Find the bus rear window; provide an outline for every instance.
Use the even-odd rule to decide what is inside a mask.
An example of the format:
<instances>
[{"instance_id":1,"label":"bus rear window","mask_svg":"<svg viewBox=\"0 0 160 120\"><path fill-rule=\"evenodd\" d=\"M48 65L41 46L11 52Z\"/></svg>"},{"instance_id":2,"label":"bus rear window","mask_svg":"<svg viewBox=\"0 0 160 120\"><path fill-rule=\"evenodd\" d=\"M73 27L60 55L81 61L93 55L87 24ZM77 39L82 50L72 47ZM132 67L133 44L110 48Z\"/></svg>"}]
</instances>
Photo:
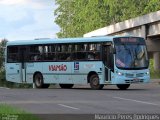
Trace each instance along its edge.
<instances>
[{"instance_id":1,"label":"bus rear window","mask_svg":"<svg viewBox=\"0 0 160 120\"><path fill-rule=\"evenodd\" d=\"M18 62L19 60L19 59L18 55L19 57L18 52L18 47L14 46L15 47L10 46L8 48L7 46L8 55L7 53L8 57L7 58L7 62L10 62L8 63L13 62Z\"/></svg>"}]
</instances>

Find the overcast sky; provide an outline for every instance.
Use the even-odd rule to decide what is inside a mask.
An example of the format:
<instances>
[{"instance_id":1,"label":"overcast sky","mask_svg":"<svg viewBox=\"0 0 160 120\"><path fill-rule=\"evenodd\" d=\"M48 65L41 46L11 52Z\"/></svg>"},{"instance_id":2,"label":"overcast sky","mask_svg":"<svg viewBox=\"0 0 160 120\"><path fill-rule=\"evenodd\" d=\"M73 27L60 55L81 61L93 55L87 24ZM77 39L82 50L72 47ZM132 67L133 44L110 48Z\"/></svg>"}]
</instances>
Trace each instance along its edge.
<instances>
[{"instance_id":1,"label":"overcast sky","mask_svg":"<svg viewBox=\"0 0 160 120\"><path fill-rule=\"evenodd\" d=\"M56 33L59 31L59 27L54 23L54 9L56 8L54 2L54 0L0 0L0 39L5 38L9 40L9 41L16 40L25 40L39 38L54 38L56 37Z\"/></svg>"}]
</instances>

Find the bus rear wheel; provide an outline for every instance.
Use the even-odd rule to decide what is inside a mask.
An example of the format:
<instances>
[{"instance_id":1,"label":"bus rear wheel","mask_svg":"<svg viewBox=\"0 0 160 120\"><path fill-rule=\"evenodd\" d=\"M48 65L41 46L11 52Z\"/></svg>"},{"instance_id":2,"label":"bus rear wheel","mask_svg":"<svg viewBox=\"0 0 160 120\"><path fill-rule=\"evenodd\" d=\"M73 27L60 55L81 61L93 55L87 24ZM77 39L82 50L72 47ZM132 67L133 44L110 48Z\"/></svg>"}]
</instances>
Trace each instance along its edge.
<instances>
[{"instance_id":1,"label":"bus rear wheel","mask_svg":"<svg viewBox=\"0 0 160 120\"><path fill-rule=\"evenodd\" d=\"M44 84L43 83L43 78L42 74L38 73L34 76L34 81L36 88L43 88Z\"/></svg>"},{"instance_id":2,"label":"bus rear wheel","mask_svg":"<svg viewBox=\"0 0 160 120\"><path fill-rule=\"evenodd\" d=\"M117 84L117 87L121 90L125 90L129 88L130 84Z\"/></svg>"},{"instance_id":3,"label":"bus rear wheel","mask_svg":"<svg viewBox=\"0 0 160 120\"><path fill-rule=\"evenodd\" d=\"M75 85L73 84L60 84L58 85L62 88L68 88L68 89L73 87Z\"/></svg>"},{"instance_id":4,"label":"bus rear wheel","mask_svg":"<svg viewBox=\"0 0 160 120\"><path fill-rule=\"evenodd\" d=\"M90 80L90 84L91 88L96 90L101 89L105 86L103 84L99 84L99 79L98 75L94 74L95 75L91 75Z\"/></svg>"}]
</instances>

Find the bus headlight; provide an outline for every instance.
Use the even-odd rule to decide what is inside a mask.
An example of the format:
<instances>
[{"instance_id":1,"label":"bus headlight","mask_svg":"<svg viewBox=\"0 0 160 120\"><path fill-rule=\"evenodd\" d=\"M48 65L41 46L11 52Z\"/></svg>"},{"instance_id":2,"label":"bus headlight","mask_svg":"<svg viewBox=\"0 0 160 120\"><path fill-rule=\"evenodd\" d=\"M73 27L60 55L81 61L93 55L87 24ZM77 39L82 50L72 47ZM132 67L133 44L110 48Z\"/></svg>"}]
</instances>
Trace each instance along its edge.
<instances>
[{"instance_id":1,"label":"bus headlight","mask_svg":"<svg viewBox=\"0 0 160 120\"><path fill-rule=\"evenodd\" d=\"M146 72L146 75L149 75L149 72Z\"/></svg>"},{"instance_id":2,"label":"bus headlight","mask_svg":"<svg viewBox=\"0 0 160 120\"><path fill-rule=\"evenodd\" d=\"M120 76L123 76L124 74L125 73L118 72L116 73Z\"/></svg>"}]
</instances>

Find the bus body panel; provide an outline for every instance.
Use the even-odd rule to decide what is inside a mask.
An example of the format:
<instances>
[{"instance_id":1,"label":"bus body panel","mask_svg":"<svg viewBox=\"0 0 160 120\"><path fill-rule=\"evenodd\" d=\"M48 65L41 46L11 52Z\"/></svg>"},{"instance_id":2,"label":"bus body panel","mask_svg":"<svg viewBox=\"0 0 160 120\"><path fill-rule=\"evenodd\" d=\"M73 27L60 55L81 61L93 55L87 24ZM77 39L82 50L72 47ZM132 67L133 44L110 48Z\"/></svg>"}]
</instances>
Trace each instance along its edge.
<instances>
[{"instance_id":1,"label":"bus body panel","mask_svg":"<svg viewBox=\"0 0 160 120\"><path fill-rule=\"evenodd\" d=\"M44 82L47 83L61 83L68 84L66 83L81 84L86 84L88 83L87 78L88 75L91 71L94 72L99 75L101 85L102 84L104 84L104 78L102 76L102 62L81 62L75 61L77 62L52 62L42 63L43 65L43 70L42 74L44 78Z\"/></svg>"},{"instance_id":2,"label":"bus body panel","mask_svg":"<svg viewBox=\"0 0 160 120\"><path fill-rule=\"evenodd\" d=\"M33 78L35 73L37 72L42 73L43 69L43 67L42 63L37 62L33 63L35 62L27 62L26 65L26 71L25 69L26 73L26 82L29 83L33 83L33 79L35 78Z\"/></svg>"},{"instance_id":3,"label":"bus body panel","mask_svg":"<svg viewBox=\"0 0 160 120\"><path fill-rule=\"evenodd\" d=\"M42 73L44 78L44 82L47 83L72 83L71 74L71 62L45 62L43 63L42 61L43 67L43 71Z\"/></svg>"},{"instance_id":4,"label":"bus body panel","mask_svg":"<svg viewBox=\"0 0 160 120\"><path fill-rule=\"evenodd\" d=\"M6 73L6 80L13 82L20 83L22 82L22 76L21 63L8 63L5 65Z\"/></svg>"},{"instance_id":5,"label":"bus body panel","mask_svg":"<svg viewBox=\"0 0 160 120\"><path fill-rule=\"evenodd\" d=\"M72 75L73 83L75 84L79 83L77 84L87 84L88 82L88 78L87 80L88 74L91 72L95 72L93 73L100 74L101 76L102 72L102 62L98 61L97 62L95 61L88 61L84 62L74 61L76 62L72 62ZM104 81L100 75L99 77L101 82L99 83L104 83L101 81Z\"/></svg>"},{"instance_id":6,"label":"bus body panel","mask_svg":"<svg viewBox=\"0 0 160 120\"><path fill-rule=\"evenodd\" d=\"M118 70L118 68L114 74L112 74L112 80L111 84L125 84L140 83L146 83L150 82L150 78L149 71L148 69L140 70Z\"/></svg>"},{"instance_id":7,"label":"bus body panel","mask_svg":"<svg viewBox=\"0 0 160 120\"><path fill-rule=\"evenodd\" d=\"M97 74L98 74L100 80L100 84L105 84L102 69L103 69L102 62L79 62L75 61L77 62L56 62L38 63L27 63L26 66L27 66L26 71L27 75L26 78L26 82L28 83L32 83L33 81L33 74L34 76L35 72L39 72L43 75L44 83L63 83L70 84L68 83L79 84L88 84L87 77L90 72L94 72Z\"/></svg>"}]
</instances>

